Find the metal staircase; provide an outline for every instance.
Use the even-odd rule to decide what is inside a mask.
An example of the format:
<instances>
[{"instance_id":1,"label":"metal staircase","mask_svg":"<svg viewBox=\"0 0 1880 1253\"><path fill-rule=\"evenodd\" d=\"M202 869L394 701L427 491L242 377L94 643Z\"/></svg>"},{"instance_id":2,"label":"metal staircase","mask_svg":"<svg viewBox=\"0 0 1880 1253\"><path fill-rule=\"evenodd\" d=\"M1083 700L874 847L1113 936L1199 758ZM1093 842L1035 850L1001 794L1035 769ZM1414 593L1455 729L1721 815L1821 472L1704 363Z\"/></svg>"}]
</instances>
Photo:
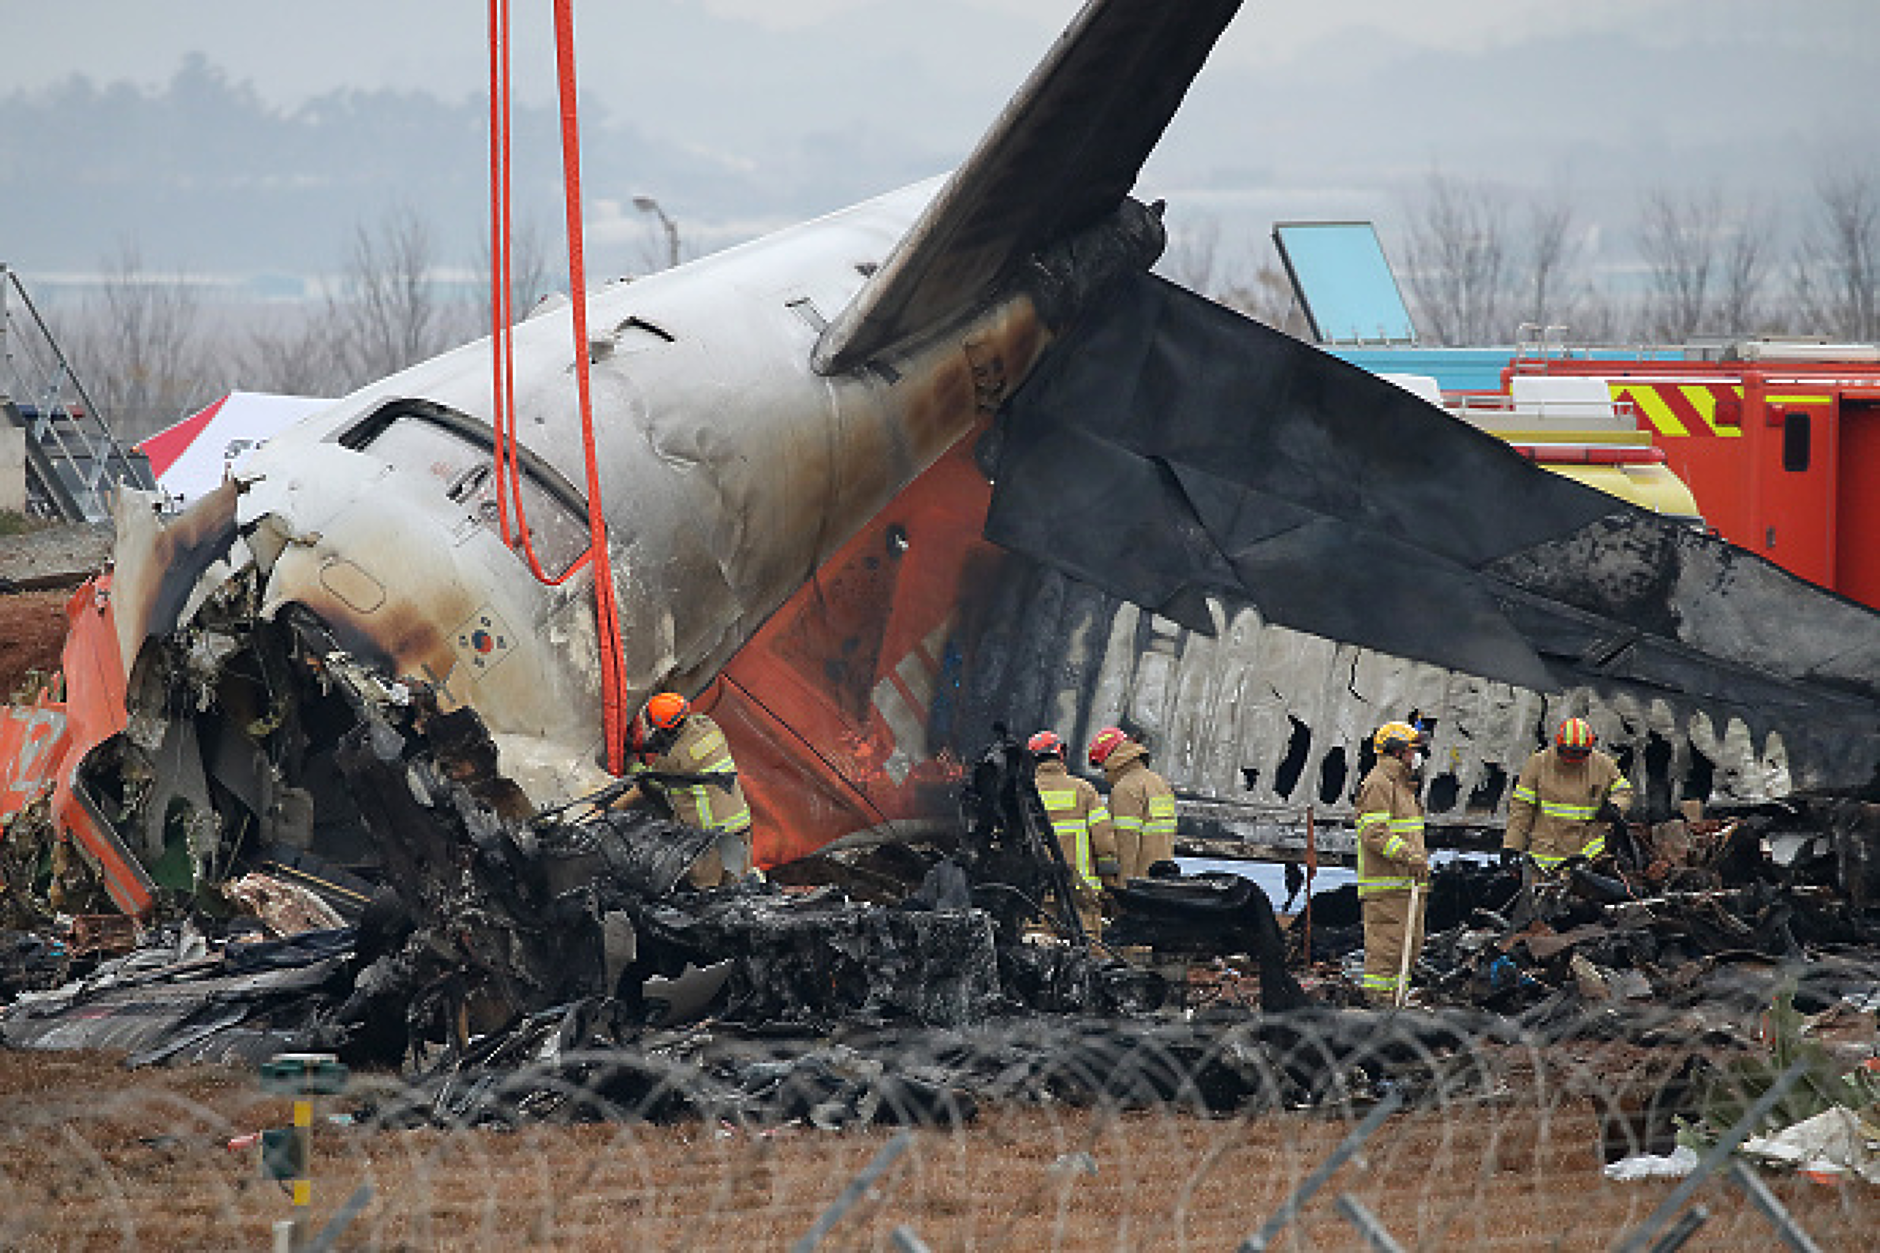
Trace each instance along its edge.
<instances>
[{"instance_id":1,"label":"metal staircase","mask_svg":"<svg viewBox=\"0 0 1880 1253\"><path fill-rule=\"evenodd\" d=\"M90 398L13 269L0 262L0 411L7 423L25 430L27 505L29 513L71 521L103 521L111 518L112 494L119 481L150 491L156 486L145 458L122 447Z\"/></svg>"}]
</instances>

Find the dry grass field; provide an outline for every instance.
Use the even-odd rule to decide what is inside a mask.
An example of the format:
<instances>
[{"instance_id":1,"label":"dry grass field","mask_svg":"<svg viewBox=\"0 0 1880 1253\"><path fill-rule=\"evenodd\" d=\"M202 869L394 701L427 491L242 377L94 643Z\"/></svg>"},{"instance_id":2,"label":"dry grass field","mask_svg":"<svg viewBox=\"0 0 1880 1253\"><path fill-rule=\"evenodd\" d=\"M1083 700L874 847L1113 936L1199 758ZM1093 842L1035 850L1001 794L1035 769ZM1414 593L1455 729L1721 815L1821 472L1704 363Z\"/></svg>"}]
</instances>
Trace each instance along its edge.
<instances>
[{"instance_id":1,"label":"dry grass field","mask_svg":"<svg viewBox=\"0 0 1880 1253\"><path fill-rule=\"evenodd\" d=\"M703 1123L539 1125L516 1130L390 1130L329 1121L352 1105L350 1095L316 1105L312 1214L322 1222L363 1182L374 1197L338 1247L389 1249L783 1248L793 1243L893 1137L892 1128L830 1133L792 1126L765 1133ZM1350 1129L1346 1119L1315 1112L1220 1118L1163 1110L1004 1106L960 1130L923 1130L822 1247L886 1249L902 1224L933 1249L1230 1249L1251 1234ZM289 1102L261 1095L253 1074L212 1066L129 1072L110 1055L0 1053L0 1249L263 1249L291 1204L279 1185L259 1178L258 1150L229 1142L290 1121ZM1397 1114L1319 1195L1281 1247L1352 1250L1365 1244L1332 1204L1341 1191L1357 1196L1406 1248L1602 1249L1639 1223L1673 1183L1611 1183L1599 1173L1597 1105L1570 1080L1511 1066L1504 1093ZM1880 1221L1875 1189L1770 1176L1771 1186L1823 1249L1871 1249ZM1698 1196L1713 1214L1686 1249L1733 1250L1776 1247L1773 1229L1725 1182L1711 1181Z\"/></svg>"}]
</instances>

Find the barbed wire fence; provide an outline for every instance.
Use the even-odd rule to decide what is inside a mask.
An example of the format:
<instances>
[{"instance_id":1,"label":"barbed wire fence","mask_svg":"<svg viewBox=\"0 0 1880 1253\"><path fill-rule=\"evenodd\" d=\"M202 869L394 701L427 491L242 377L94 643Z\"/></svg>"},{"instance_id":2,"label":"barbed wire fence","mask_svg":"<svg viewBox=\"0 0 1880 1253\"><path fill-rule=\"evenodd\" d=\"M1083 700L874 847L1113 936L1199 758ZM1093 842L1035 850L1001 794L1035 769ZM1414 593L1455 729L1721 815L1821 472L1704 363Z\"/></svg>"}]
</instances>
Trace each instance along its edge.
<instances>
[{"instance_id":1,"label":"barbed wire fence","mask_svg":"<svg viewBox=\"0 0 1880 1253\"><path fill-rule=\"evenodd\" d=\"M1880 1213L1875 1186L1856 1175L1770 1169L1734 1153L1748 1137L1836 1103L1848 1052L1721 1049L1705 1032L1676 1036L1663 1024L1617 1032L1608 1013L1542 1037L1477 1014L1349 1012L1166 1022L1037 1020L967 1030L849 1029L824 1038L768 1037L707 1024L644 1036L629 1048L564 1048L553 1034L532 1041L528 1060L488 1071L454 1067L415 1077L366 1072L313 1106L310 1220L300 1248L872 1248L1485 1249L1868 1248ZM0 1054L0 1248L269 1248L290 1201L258 1168L258 1132L288 1123L289 1107L241 1067L127 1070L107 1054ZM1625 1181L1609 1177L1610 1162L1667 1162L1684 1140L1683 1176ZM1847 1047L1872 1049L1872 1016L1838 1014Z\"/></svg>"}]
</instances>

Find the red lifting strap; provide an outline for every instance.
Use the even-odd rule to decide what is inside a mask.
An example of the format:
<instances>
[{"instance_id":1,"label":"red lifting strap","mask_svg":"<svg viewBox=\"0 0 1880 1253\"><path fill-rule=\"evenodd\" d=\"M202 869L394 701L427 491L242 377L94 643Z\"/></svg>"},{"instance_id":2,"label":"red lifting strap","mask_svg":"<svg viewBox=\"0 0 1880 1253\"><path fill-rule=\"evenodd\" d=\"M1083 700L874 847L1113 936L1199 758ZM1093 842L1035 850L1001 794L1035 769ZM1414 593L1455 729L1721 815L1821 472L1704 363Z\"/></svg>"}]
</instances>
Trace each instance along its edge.
<instances>
[{"instance_id":1,"label":"red lifting strap","mask_svg":"<svg viewBox=\"0 0 1880 1253\"><path fill-rule=\"evenodd\" d=\"M501 533L506 544L522 549L533 575L544 584L558 584L591 562L602 675L604 724L608 770L623 773L626 677L594 439L587 329L572 0L556 0L554 12L559 93L575 368L582 433L590 545L583 558L558 577L548 576L536 555L524 511L514 409L510 151L510 33L508 0L489 0L491 126L490 130L492 261L492 400L495 466Z\"/></svg>"}]
</instances>

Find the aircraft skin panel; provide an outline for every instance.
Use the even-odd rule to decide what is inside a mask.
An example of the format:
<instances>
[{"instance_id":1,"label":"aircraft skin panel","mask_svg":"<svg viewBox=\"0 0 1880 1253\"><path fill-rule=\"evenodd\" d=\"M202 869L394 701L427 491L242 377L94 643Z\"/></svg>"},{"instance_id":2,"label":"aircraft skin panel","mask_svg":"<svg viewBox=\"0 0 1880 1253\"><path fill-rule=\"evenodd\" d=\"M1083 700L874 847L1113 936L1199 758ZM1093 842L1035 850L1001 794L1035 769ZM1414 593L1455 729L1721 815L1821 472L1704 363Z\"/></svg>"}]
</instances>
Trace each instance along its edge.
<instances>
[{"instance_id":1,"label":"aircraft skin panel","mask_svg":"<svg viewBox=\"0 0 1880 1253\"><path fill-rule=\"evenodd\" d=\"M979 537L991 489L972 456L983 422L889 504L824 565L729 663L704 700L736 745L747 798L754 810L758 860L770 866L799 857L843 836L926 828L954 817L962 761L970 760L986 727L969 727L955 717L964 661L957 647L963 619L995 580L1004 555Z\"/></svg>"},{"instance_id":2,"label":"aircraft skin panel","mask_svg":"<svg viewBox=\"0 0 1880 1253\"><path fill-rule=\"evenodd\" d=\"M1489 823L1506 800L1495 786L1566 712L1590 714L1610 747L1634 758L1669 796L1676 777L1706 796L1760 801L1796 788L1860 790L1880 765L1880 616L1807 585L1757 557L1550 474L1396 387L1147 276L1064 333L1055 352L1003 410L985 450L994 487L982 541L958 518L941 530L951 564L935 564L932 539L905 562L878 622L825 619L822 640L873 662L816 691L766 684L767 713L819 744L852 739L841 773L891 828L940 812L901 780L915 774L905 745L922 743L935 766L971 759L1000 722L1019 735L1046 726L1080 737L1117 718L1154 731L1177 782L1234 815L1300 817L1306 803L1340 814L1367 729L1413 709L1439 722L1438 753L1449 753L1450 809ZM907 712L924 704L898 671L914 638L947 621L950 693L926 700L926 722L909 735ZM862 532L856 551L878 551L901 511L916 508L935 467ZM815 830L781 822L778 851L813 844ZM897 641L858 652L846 647L893 622ZM948 613L897 617L921 596L938 594ZM730 669L763 671L764 634ZM1297 719L1310 750L1283 772ZM959 469L970 459L962 445L941 466ZM858 695L879 691L893 698L873 708ZM804 613L805 592L779 618Z\"/></svg>"},{"instance_id":3,"label":"aircraft skin panel","mask_svg":"<svg viewBox=\"0 0 1880 1253\"><path fill-rule=\"evenodd\" d=\"M1019 736L1048 726L1079 750L1101 726L1120 723L1145 736L1199 828L1266 841L1296 841L1310 807L1322 824L1349 821L1351 795L1368 762L1365 745L1376 725L1415 710L1433 726L1432 820L1442 826L1491 830L1505 819L1507 792L1528 752L1545 744L1560 717L1585 715L1660 813L1691 793L1722 803L1764 803L1801 788L1845 784L1848 758L1838 747L1782 729L1751 704L1675 694L1650 685L1579 682L1542 692L1291 629L1266 620L1251 606L1210 605L1214 630L1198 633L1062 572L991 544L980 534L992 491L976 458L984 431L976 431L914 483L833 558L817 581L803 587L730 664L705 699L735 742L756 821L758 860L775 866L834 842L892 839L942 826L953 818L963 771L1002 724ZM933 676L921 690L895 680L912 662ZM894 717L872 694L890 684L898 696ZM919 718L910 736L903 714Z\"/></svg>"},{"instance_id":4,"label":"aircraft skin panel","mask_svg":"<svg viewBox=\"0 0 1880 1253\"><path fill-rule=\"evenodd\" d=\"M609 286L590 299L596 438L633 704L663 685L698 692L786 598L841 545L1027 374L1051 338L1027 296L1017 295L882 368L827 380L807 367L816 330L802 312L852 291L932 192L919 185L862 207L643 281ZM447 704L475 705L495 734L560 741L585 763L599 752L599 674L590 577L583 569L558 588L539 585L495 530L493 482L460 489L490 457L490 346L473 344L347 398L266 447L248 464L238 522L251 528L265 518L292 539L268 568L268 612L294 602L314 609L352 650L443 687ZM573 393L569 311L532 317L516 328L518 440L575 502L560 511L528 498L532 530L553 521L577 546L561 545L555 574L586 544L579 420ZM553 780L548 770L529 782L558 794L592 779ZM493 653L475 654L471 640L503 640ZM379 590L349 599L334 586Z\"/></svg>"}]
</instances>

